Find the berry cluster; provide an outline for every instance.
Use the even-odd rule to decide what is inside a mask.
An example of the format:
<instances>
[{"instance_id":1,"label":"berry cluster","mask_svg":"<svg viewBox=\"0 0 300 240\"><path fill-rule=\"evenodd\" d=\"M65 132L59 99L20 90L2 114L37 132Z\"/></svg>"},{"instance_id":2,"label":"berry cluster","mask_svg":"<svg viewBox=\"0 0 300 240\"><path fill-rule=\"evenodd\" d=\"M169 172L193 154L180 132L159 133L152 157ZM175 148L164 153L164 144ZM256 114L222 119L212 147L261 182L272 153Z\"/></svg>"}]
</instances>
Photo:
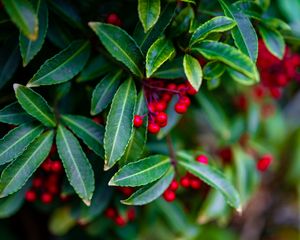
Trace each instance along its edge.
<instances>
[{"instance_id":1,"label":"berry cluster","mask_svg":"<svg viewBox=\"0 0 300 240\"><path fill-rule=\"evenodd\" d=\"M46 160L42 164L39 170L36 174L32 181L32 187L26 192L25 199L29 202L35 202L39 198L41 202L45 204L49 204L53 201L54 197L58 195L60 192L61 178L63 170L62 164L60 160L52 160L56 158L56 147L57 146L53 145L50 153Z\"/></svg>"},{"instance_id":2,"label":"berry cluster","mask_svg":"<svg viewBox=\"0 0 300 240\"><path fill-rule=\"evenodd\" d=\"M110 207L106 209L105 214L106 217L113 220L117 226L123 227L129 222L134 220L136 216L135 208L132 207L127 209L128 210L124 213L126 214L120 214L118 210L116 208Z\"/></svg>"},{"instance_id":3,"label":"berry cluster","mask_svg":"<svg viewBox=\"0 0 300 240\"><path fill-rule=\"evenodd\" d=\"M153 134L157 134L163 127L167 126L168 122L168 116L166 112L165 112L169 104L173 97L177 97L177 101L173 109L179 114L184 114L187 110L191 103L189 95L194 95L198 92L188 83L183 83L179 84L171 83L166 84L165 82L159 80L151 79L147 79L144 83L145 96L147 101L148 113L148 132ZM134 117L133 123L136 128L143 126L143 120L144 116L136 115Z\"/></svg>"}]
</instances>

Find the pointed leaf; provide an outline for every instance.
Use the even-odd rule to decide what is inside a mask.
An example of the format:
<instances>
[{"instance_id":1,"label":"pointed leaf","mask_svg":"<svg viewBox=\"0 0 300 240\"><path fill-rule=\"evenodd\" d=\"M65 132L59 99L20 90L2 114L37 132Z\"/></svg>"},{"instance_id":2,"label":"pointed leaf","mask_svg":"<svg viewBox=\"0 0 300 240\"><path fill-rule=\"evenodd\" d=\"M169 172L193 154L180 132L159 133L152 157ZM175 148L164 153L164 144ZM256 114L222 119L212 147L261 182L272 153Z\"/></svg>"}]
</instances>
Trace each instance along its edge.
<instances>
[{"instance_id":1,"label":"pointed leaf","mask_svg":"<svg viewBox=\"0 0 300 240\"><path fill-rule=\"evenodd\" d=\"M224 73L225 69L224 65L220 63L215 61L212 61L204 65L203 72L204 78L210 80L218 78Z\"/></svg>"},{"instance_id":2,"label":"pointed leaf","mask_svg":"<svg viewBox=\"0 0 300 240\"><path fill-rule=\"evenodd\" d=\"M145 32L147 32L157 21L159 17L160 13L160 0L150 0L152 1L146 0L138 0L138 12L139 18L143 26Z\"/></svg>"},{"instance_id":3,"label":"pointed leaf","mask_svg":"<svg viewBox=\"0 0 300 240\"><path fill-rule=\"evenodd\" d=\"M162 195L163 193L169 186L174 177L175 173L173 168L171 166L168 171L164 174L164 176L157 181L141 188L131 195L128 199L120 201L124 204L129 205L144 205L153 201Z\"/></svg>"},{"instance_id":4,"label":"pointed leaf","mask_svg":"<svg viewBox=\"0 0 300 240\"><path fill-rule=\"evenodd\" d=\"M88 118L82 116L72 115L62 115L61 117L64 123L73 131L75 135L82 139L85 144L98 155L102 157L104 156L103 144L104 128L104 127L96 123L92 120Z\"/></svg>"},{"instance_id":5,"label":"pointed leaf","mask_svg":"<svg viewBox=\"0 0 300 240\"><path fill-rule=\"evenodd\" d=\"M26 66L41 49L43 45L47 31L48 25L48 11L47 6L45 0L35 0L34 3L34 10L38 17L39 30L38 34L38 38L34 41L28 39L24 34L20 33L19 41L21 54L23 59L23 66Z\"/></svg>"},{"instance_id":6,"label":"pointed leaf","mask_svg":"<svg viewBox=\"0 0 300 240\"><path fill-rule=\"evenodd\" d=\"M237 24L237 26L236 27L232 29L231 33L236 45L241 51L252 59L252 61L256 61L258 53L258 41L256 33L249 19L243 12L233 5L228 5L225 0L218 0L226 16L231 18L235 20Z\"/></svg>"},{"instance_id":7,"label":"pointed leaf","mask_svg":"<svg viewBox=\"0 0 300 240\"><path fill-rule=\"evenodd\" d=\"M126 32L122 29L118 27L113 25L95 22L90 22L89 25L97 35L105 47L112 56L121 62L128 67L130 71L139 77L143 77L143 56L137 44L131 36Z\"/></svg>"},{"instance_id":8,"label":"pointed leaf","mask_svg":"<svg viewBox=\"0 0 300 240\"><path fill-rule=\"evenodd\" d=\"M78 141L72 133L68 130L62 126L59 126L57 131L56 142L57 147L59 155L63 163L65 170L67 176L70 183L73 187L76 192L85 204L89 206L92 198L95 186L94 173L90 163L82 149Z\"/></svg>"},{"instance_id":9,"label":"pointed leaf","mask_svg":"<svg viewBox=\"0 0 300 240\"><path fill-rule=\"evenodd\" d=\"M171 41L165 38L158 38L149 49L147 53L146 60L146 75L148 79L165 61L166 61L174 54L175 50Z\"/></svg>"},{"instance_id":10,"label":"pointed leaf","mask_svg":"<svg viewBox=\"0 0 300 240\"><path fill-rule=\"evenodd\" d=\"M188 6L181 10L171 23L173 24L170 25L168 33L169 33L170 37L175 37L180 35L186 32L189 32L191 25L195 17L195 14L193 9L189 4Z\"/></svg>"},{"instance_id":11,"label":"pointed leaf","mask_svg":"<svg viewBox=\"0 0 300 240\"><path fill-rule=\"evenodd\" d=\"M196 43L204 39L211 33L218 32L222 32L227 31L233 28L236 24L236 23L233 19L226 17L222 16L218 16L211 19L198 27L194 32L190 40L189 46L190 45L191 46Z\"/></svg>"},{"instance_id":12,"label":"pointed leaf","mask_svg":"<svg viewBox=\"0 0 300 240\"><path fill-rule=\"evenodd\" d=\"M155 181L164 175L171 165L170 160L168 156L160 155L155 155L140 160L135 162L130 163L121 168L113 177L110 181L108 185L115 186L128 186L132 187L145 185Z\"/></svg>"},{"instance_id":13,"label":"pointed leaf","mask_svg":"<svg viewBox=\"0 0 300 240\"><path fill-rule=\"evenodd\" d=\"M18 125L23 123L28 122L33 120L33 118L25 112L18 102L15 102L8 105L2 109L0 111L0 122L9 124Z\"/></svg>"},{"instance_id":14,"label":"pointed leaf","mask_svg":"<svg viewBox=\"0 0 300 240\"><path fill-rule=\"evenodd\" d=\"M29 1L25 0L13 0L15 1L7 0L3 0L2 3L3 3L5 8L11 19L26 36L31 40L36 40L38 36L38 20L34 10L32 6Z\"/></svg>"},{"instance_id":15,"label":"pointed leaf","mask_svg":"<svg viewBox=\"0 0 300 240\"><path fill-rule=\"evenodd\" d=\"M10 162L23 153L24 151L32 141L42 133L43 129L42 125L38 125L33 123L25 123L15 128L5 135L0 141L0 165Z\"/></svg>"},{"instance_id":16,"label":"pointed leaf","mask_svg":"<svg viewBox=\"0 0 300 240\"><path fill-rule=\"evenodd\" d=\"M50 127L54 127L56 126L56 122L54 114L47 103L43 97L29 88L18 84L14 84L14 88L17 99L20 104L25 111L32 116L38 120L46 126Z\"/></svg>"},{"instance_id":17,"label":"pointed leaf","mask_svg":"<svg viewBox=\"0 0 300 240\"><path fill-rule=\"evenodd\" d=\"M183 61L184 71L187 78L189 82L194 89L198 91L201 85L202 81L202 77L203 77L201 65L197 59L187 54L185 54Z\"/></svg>"},{"instance_id":18,"label":"pointed leaf","mask_svg":"<svg viewBox=\"0 0 300 240\"><path fill-rule=\"evenodd\" d=\"M170 60L164 63L152 76L155 78L169 79L180 78L185 78L185 75L182 63L183 59L182 57L179 57L172 60Z\"/></svg>"},{"instance_id":19,"label":"pointed leaf","mask_svg":"<svg viewBox=\"0 0 300 240\"><path fill-rule=\"evenodd\" d=\"M26 149L24 153L6 167L3 171L1 175L0 182L0 197L4 197L9 195L17 191L22 188L27 181L31 176L47 157L50 151L52 144L54 135L54 131L48 131L39 137Z\"/></svg>"},{"instance_id":20,"label":"pointed leaf","mask_svg":"<svg viewBox=\"0 0 300 240\"><path fill-rule=\"evenodd\" d=\"M59 84L67 81L71 79L81 71L86 63L89 57L90 53L90 46L89 42L79 40L72 43L66 48L45 62L27 84L28 87L34 87L42 85L46 85Z\"/></svg>"},{"instance_id":21,"label":"pointed leaf","mask_svg":"<svg viewBox=\"0 0 300 240\"><path fill-rule=\"evenodd\" d=\"M249 57L239 51L235 48L229 45L223 43L212 41L206 41L206 40L194 46L191 50L202 54L206 58L210 60L217 60L224 63L229 66L235 70L240 72L257 82L259 81L259 75L256 67Z\"/></svg>"},{"instance_id":22,"label":"pointed leaf","mask_svg":"<svg viewBox=\"0 0 300 240\"><path fill-rule=\"evenodd\" d=\"M136 90L134 82L132 79L129 79L120 86L113 99L109 113L107 118L107 122L106 126L104 139L105 159L105 168L106 170L112 167L123 155L125 151L129 141L131 135L131 131L133 123L133 118L134 108L136 100Z\"/></svg>"},{"instance_id":23,"label":"pointed leaf","mask_svg":"<svg viewBox=\"0 0 300 240\"><path fill-rule=\"evenodd\" d=\"M241 84L246 85L252 85L256 83L254 80L239 72L231 68L226 68L227 73L228 73L233 80Z\"/></svg>"},{"instance_id":24,"label":"pointed leaf","mask_svg":"<svg viewBox=\"0 0 300 240\"><path fill-rule=\"evenodd\" d=\"M91 115L96 115L102 112L111 102L118 88L121 79L122 71L116 71L118 72L110 73L103 78L97 85L94 91L93 92L91 106Z\"/></svg>"}]
</instances>

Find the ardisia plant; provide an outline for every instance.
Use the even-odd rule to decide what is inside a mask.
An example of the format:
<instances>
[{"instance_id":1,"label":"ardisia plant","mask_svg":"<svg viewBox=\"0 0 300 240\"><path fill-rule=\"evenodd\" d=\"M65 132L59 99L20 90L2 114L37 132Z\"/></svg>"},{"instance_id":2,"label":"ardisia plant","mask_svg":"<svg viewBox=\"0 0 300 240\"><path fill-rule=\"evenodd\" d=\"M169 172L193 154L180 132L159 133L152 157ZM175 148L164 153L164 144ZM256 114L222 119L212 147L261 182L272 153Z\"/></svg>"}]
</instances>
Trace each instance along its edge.
<instances>
[{"instance_id":1,"label":"ardisia plant","mask_svg":"<svg viewBox=\"0 0 300 240\"><path fill-rule=\"evenodd\" d=\"M203 233L196 223L204 224L213 220L224 225L243 213L249 201L258 189L262 174L278 164L280 154L276 139L287 140L288 132L281 131L284 121L274 99L286 101L295 93L300 80L300 56L292 42L287 47L284 39L293 34L288 24L273 15L268 1L186 0L178 1L168 0L78 1L56 0L1 0L0 16L1 41L0 60L0 122L1 126L0 155L0 217L9 217L21 209L24 203L51 215L48 227L53 234L64 235L78 225L90 236L100 236L106 239L146 239L153 234L153 239L174 239L174 234L185 239L200 239ZM172 226L179 227L164 237L162 232L152 233L146 230L141 233L135 228L139 223L152 221L162 214ZM125 237L115 225L128 230ZM277 128L277 133L271 133L271 126Z\"/></svg>"}]
</instances>

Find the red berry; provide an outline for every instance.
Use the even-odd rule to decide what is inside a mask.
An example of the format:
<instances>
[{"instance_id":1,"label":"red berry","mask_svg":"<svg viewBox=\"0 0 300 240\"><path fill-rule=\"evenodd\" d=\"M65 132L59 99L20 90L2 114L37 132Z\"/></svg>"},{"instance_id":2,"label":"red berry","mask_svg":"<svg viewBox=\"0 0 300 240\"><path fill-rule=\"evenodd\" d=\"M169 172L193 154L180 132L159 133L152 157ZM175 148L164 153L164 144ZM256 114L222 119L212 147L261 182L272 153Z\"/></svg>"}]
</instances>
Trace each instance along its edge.
<instances>
[{"instance_id":1,"label":"red berry","mask_svg":"<svg viewBox=\"0 0 300 240\"><path fill-rule=\"evenodd\" d=\"M170 185L169 188L170 190L175 191L178 189L179 185L177 181L175 180L173 180Z\"/></svg>"},{"instance_id":2,"label":"red berry","mask_svg":"<svg viewBox=\"0 0 300 240\"><path fill-rule=\"evenodd\" d=\"M58 173L62 171L62 163L60 161L56 160L57 161L53 161L51 164L51 170L54 172Z\"/></svg>"},{"instance_id":3,"label":"red berry","mask_svg":"<svg viewBox=\"0 0 300 240\"><path fill-rule=\"evenodd\" d=\"M105 212L105 216L108 218L111 218L112 219L116 216L117 212L114 208L107 208Z\"/></svg>"},{"instance_id":4,"label":"red berry","mask_svg":"<svg viewBox=\"0 0 300 240\"><path fill-rule=\"evenodd\" d=\"M172 99L172 95L168 93L163 93L162 98L161 99L166 102L168 102Z\"/></svg>"},{"instance_id":5,"label":"red berry","mask_svg":"<svg viewBox=\"0 0 300 240\"><path fill-rule=\"evenodd\" d=\"M266 154L262 156L258 161L256 166L258 170L262 172L266 171L269 167L273 159L272 155L268 154Z\"/></svg>"},{"instance_id":6,"label":"red berry","mask_svg":"<svg viewBox=\"0 0 300 240\"><path fill-rule=\"evenodd\" d=\"M202 182L201 180L197 178L194 178L190 180L190 184L191 188L192 188L197 190L201 188Z\"/></svg>"},{"instance_id":7,"label":"red berry","mask_svg":"<svg viewBox=\"0 0 300 240\"><path fill-rule=\"evenodd\" d=\"M182 96L182 98L181 96L179 102L185 104L188 108L190 106L191 102L190 98L186 96Z\"/></svg>"},{"instance_id":8,"label":"red berry","mask_svg":"<svg viewBox=\"0 0 300 240\"><path fill-rule=\"evenodd\" d=\"M54 155L56 153L57 149L55 144L53 144L50 151L50 155Z\"/></svg>"},{"instance_id":9,"label":"red berry","mask_svg":"<svg viewBox=\"0 0 300 240\"><path fill-rule=\"evenodd\" d=\"M40 188L42 186L43 182L41 178L39 177L35 178L34 177L32 184L34 188Z\"/></svg>"},{"instance_id":10,"label":"red berry","mask_svg":"<svg viewBox=\"0 0 300 240\"><path fill-rule=\"evenodd\" d=\"M50 158L48 158L42 163L41 168L45 171L47 172L51 171L51 162Z\"/></svg>"},{"instance_id":11,"label":"red berry","mask_svg":"<svg viewBox=\"0 0 300 240\"><path fill-rule=\"evenodd\" d=\"M118 15L114 13L112 13L108 15L106 19L106 22L110 24L116 25L117 26L121 26L121 21Z\"/></svg>"},{"instance_id":12,"label":"red berry","mask_svg":"<svg viewBox=\"0 0 300 240\"><path fill-rule=\"evenodd\" d=\"M167 89L173 91L177 89L177 85L174 83L170 83L167 85Z\"/></svg>"},{"instance_id":13,"label":"red berry","mask_svg":"<svg viewBox=\"0 0 300 240\"><path fill-rule=\"evenodd\" d=\"M115 218L115 222L118 226L122 227L126 225L126 222L124 218L120 215L119 215Z\"/></svg>"},{"instance_id":14,"label":"red berry","mask_svg":"<svg viewBox=\"0 0 300 240\"><path fill-rule=\"evenodd\" d=\"M281 97L281 92L280 88L276 87L272 87L268 90L270 90L270 93L273 98L278 99Z\"/></svg>"},{"instance_id":15,"label":"red berry","mask_svg":"<svg viewBox=\"0 0 300 240\"><path fill-rule=\"evenodd\" d=\"M168 120L168 115L164 112L160 112L156 115L155 119L156 121L159 125L161 124L165 124Z\"/></svg>"},{"instance_id":16,"label":"red berry","mask_svg":"<svg viewBox=\"0 0 300 240\"><path fill-rule=\"evenodd\" d=\"M95 123L100 124L104 123L103 122L103 118L99 116L98 116L96 117L95 117L92 119Z\"/></svg>"},{"instance_id":17,"label":"red berry","mask_svg":"<svg viewBox=\"0 0 300 240\"><path fill-rule=\"evenodd\" d=\"M155 106L155 110L159 112L162 112L166 110L167 106L166 102L162 101L160 101L156 103Z\"/></svg>"},{"instance_id":18,"label":"red berry","mask_svg":"<svg viewBox=\"0 0 300 240\"><path fill-rule=\"evenodd\" d=\"M182 187L187 188L190 186L190 180L188 176L185 176L181 178L180 183Z\"/></svg>"},{"instance_id":19,"label":"red berry","mask_svg":"<svg viewBox=\"0 0 300 240\"><path fill-rule=\"evenodd\" d=\"M154 123L149 123L148 128L148 132L152 134L157 134L160 130L160 126L158 124Z\"/></svg>"},{"instance_id":20,"label":"red berry","mask_svg":"<svg viewBox=\"0 0 300 240\"><path fill-rule=\"evenodd\" d=\"M167 189L164 193L163 196L166 201L171 202L175 200L176 196L175 192L172 191Z\"/></svg>"},{"instance_id":21,"label":"red berry","mask_svg":"<svg viewBox=\"0 0 300 240\"><path fill-rule=\"evenodd\" d=\"M186 84L180 84L177 86L177 90L182 93L185 93L186 92L188 88Z\"/></svg>"},{"instance_id":22,"label":"red berry","mask_svg":"<svg viewBox=\"0 0 300 240\"><path fill-rule=\"evenodd\" d=\"M127 218L129 221L133 221L135 219L136 215L135 208L129 208L127 212Z\"/></svg>"},{"instance_id":23,"label":"red berry","mask_svg":"<svg viewBox=\"0 0 300 240\"><path fill-rule=\"evenodd\" d=\"M133 192L134 191L133 188L129 187L119 187L119 190L126 196L130 196Z\"/></svg>"},{"instance_id":24,"label":"red berry","mask_svg":"<svg viewBox=\"0 0 300 240\"><path fill-rule=\"evenodd\" d=\"M41 201L45 204L49 204L53 201L53 197L52 194L46 192L42 194L41 197Z\"/></svg>"},{"instance_id":25,"label":"red berry","mask_svg":"<svg viewBox=\"0 0 300 240\"><path fill-rule=\"evenodd\" d=\"M52 185L48 185L47 187L47 191L52 194L58 194L59 192L58 186L56 185L50 184Z\"/></svg>"},{"instance_id":26,"label":"red berry","mask_svg":"<svg viewBox=\"0 0 300 240\"><path fill-rule=\"evenodd\" d=\"M32 190L30 190L26 192L25 197L26 201L30 202L34 202L37 198L36 192Z\"/></svg>"},{"instance_id":27,"label":"red berry","mask_svg":"<svg viewBox=\"0 0 300 240\"><path fill-rule=\"evenodd\" d=\"M287 76L284 74L282 73L278 75L276 80L278 85L281 86L285 86L288 82Z\"/></svg>"},{"instance_id":28,"label":"red berry","mask_svg":"<svg viewBox=\"0 0 300 240\"><path fill-rule=\"evenodd\" d=\"M155 103L152 102L148 104L148 108L149 112L153 112L152 113L156 112L156 108Z\"/></svg>"},{"instance_id":29,"label":"red berry","mask_svg":"<svg viewBox=\"0 0 300 240\"><path fill-rule=\"evenodd\" d=\"M186 112L187 110L187 106L183 103L179 102L175 104L175 110L178 114L182 114Z\"/></svg>"},{"instance_id":30,"label":"red berry","mask_svg":"<svg viewBox=\"0 0 300 240\"><path fill-rule=\"evenodd\" d=\"M141 116L137 115L135 115L134 118L134 127L138 128L142 126L143 122L143 118Z\"/></svg>"},{"instance_id":31,"label":"red berry","mask_svg":"<svg viewBox=\"0 0 300 240\"><path fill-rule=\"evenodd\" d=\"M197 156L196 159L197 162L207 165L208 164L208 160L207 156L203 155L205 154L201 154Z\"/></svg>"},{"instance_id":32,"label":"red berry","mask_svg":"<svg viewBox=\"0 0 300 240\"><path fill-rule=\"evenodd\" d=\"M188 85L187 94L192 95L193 95L197 94L197 90L195 90L190 84Z\"/></svg>"}]
</instances>

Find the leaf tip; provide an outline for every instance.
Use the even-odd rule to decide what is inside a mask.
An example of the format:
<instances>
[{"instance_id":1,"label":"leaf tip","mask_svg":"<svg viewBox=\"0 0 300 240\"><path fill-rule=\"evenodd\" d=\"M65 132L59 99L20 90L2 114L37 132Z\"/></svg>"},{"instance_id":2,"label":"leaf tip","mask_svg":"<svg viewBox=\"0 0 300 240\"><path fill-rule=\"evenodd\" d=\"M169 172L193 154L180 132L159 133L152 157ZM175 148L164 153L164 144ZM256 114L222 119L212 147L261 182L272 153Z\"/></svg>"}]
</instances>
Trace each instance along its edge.
<instances>
[{"instance_id":1,"label":"leaf tip","mask_svg":"<svg viewBox=\"0 0 300 240\"><path fill-rule=\"evenodd\" d=\"M131 203L127 201L127 199L123 200L120 201L120 202L125 205L133 205Z\"/></svg>"},{"instance_id":2,"label":"leaf tip","mask_svg":"<svg viewBox=\"0 0 300 240\"><path fill-rule=\"evenodd\" d=\"M238 206L238 208L236 210L240 216L242 214L243 210L242 206Z\"/></svg>"},{"instance_id":3,"label":"leaf tip","mask_svg":"<svg viewBox=\"0 0 300 240\"><path fill-rule=\"evenodd\" d=\"M108 185L111 186L117 186L116 183L115 183L113 178L109 181Z\"/></svg>"},{"instance_id":4,"label":"leaf tip","mask_svg":"<svg viewBox=\"0 0 300 240\"><path fill-rule=\"evenodd\" d=\"M23 86L20 84L15 83L14 85L13 83L13 87L14 91L17 91L18 87Z\"/></svg>"},{"instance_id":5,"label":"leaf tip","mask_svg":"<svg viewBox=\"0 0 300 240\"><path fill-rule=\"evenodd\" d=\"M100 24L96 22L88 22L89 27L93 29L94 31L95 29L97 24Z\"/></svg>"},{"instance_id":6,"label":"leaf tip","mask_svg":"<svg viewBox=\"0 0 300 240\"><path fill-rule=\"evenodd\" d=\"M84 204L89 207L91 205L91 201L87 199L83 199Z\"/></svg>"}]
</instances>

